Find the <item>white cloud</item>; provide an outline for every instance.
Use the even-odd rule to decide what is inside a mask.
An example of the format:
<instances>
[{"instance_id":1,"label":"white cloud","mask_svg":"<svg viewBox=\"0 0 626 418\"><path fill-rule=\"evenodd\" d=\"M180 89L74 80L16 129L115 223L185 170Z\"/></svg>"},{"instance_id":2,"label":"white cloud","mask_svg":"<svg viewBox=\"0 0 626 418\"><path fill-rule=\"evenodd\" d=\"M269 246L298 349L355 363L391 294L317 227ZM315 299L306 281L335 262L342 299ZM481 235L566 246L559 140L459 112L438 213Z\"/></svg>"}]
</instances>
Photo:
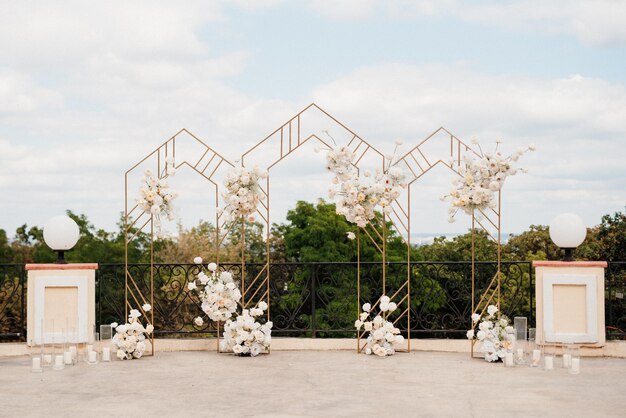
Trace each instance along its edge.
<instances>
[{"instance_id":1,"label":"white cloud","mask_svg":"<svg viewBox=\"0 0 626 418\"><path fill-rule=\"evenodd\" d=\"M504 30L512 30L525 32L562 33L574 34L583 44L605 46L626 46L626 2L619 0L518 0L508 1L490 0L479 2L468 0L345 0L338 1L310 0L309 5L310 9L322 15L333 19L352 20L361 20L378 16L382 14L396 19L411 19L421 16L450 16L466 21L494 26Z\"/></svg>"}]
</instances>

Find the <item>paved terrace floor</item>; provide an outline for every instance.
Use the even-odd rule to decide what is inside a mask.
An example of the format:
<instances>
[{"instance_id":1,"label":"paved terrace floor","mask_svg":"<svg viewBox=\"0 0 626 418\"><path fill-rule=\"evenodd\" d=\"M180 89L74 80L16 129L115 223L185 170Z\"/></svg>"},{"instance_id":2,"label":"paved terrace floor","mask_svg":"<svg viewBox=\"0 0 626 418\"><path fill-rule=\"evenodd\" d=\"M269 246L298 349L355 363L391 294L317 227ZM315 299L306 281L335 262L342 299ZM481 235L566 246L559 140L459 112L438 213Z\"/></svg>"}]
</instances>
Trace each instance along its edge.
<instances>
[{"instance_id":1,"label":"paved terrace floor","mask_svg":"<svg viewBox=\"0 0 626 418\"><path fill-rule=\"evenodd\" d=\"M270 355L244 359L213 352L177 352L161 353L135 361L104 363L93 366L82 364L60 371L47 370L42 374L30 373L28 357L0 357L0 417L97 417L104 416L127 417L360 417L372 416L387 417L622 417L626 416L626 359L583 358L581 375L569 375L563 369L550 372L524 367L506 369L500 364L489 364L462 353L413 352L382 359L346 351L275 351Z\"/></svg>"}]
</instances>

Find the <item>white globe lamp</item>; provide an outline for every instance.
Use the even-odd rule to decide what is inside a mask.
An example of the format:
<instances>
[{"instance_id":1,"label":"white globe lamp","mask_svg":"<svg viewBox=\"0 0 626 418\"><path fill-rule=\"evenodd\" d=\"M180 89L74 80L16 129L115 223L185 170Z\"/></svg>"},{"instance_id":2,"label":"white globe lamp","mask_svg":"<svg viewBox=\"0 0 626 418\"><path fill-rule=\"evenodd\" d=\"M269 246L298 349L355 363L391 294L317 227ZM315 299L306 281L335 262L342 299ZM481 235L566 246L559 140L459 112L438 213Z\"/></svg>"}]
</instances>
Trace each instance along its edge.
<instances>
[{"instance_id":1,"label":"white globe lamp","mask_svg":"<svg viewBox=\"0 0 626 418\"><path fill-rule=\"evenodd\" d=\"M565 213L557 216L552 220L549 226L549 234L551 239L554 243L565 251L563 261L573 261L573 253L574 249L584 242L587 232L586 226L584 225L583 221L578 215L570 213Z\"/></svg>"},{"instance_id":2,"label":"white globe lamp","mask_svg":"<svg viewBox=\"0 0 626 418\"><path fill-rule=\"evenodd\" d=\"M64 258L64 252L73 248L76 244L79 238L79 228L74 220L67 216L62 215L51 218L44 227L43 232L44 241L53 251L57 251L58 257L56 263L61 264L65 264L67 263Z\"/></svg>"}]
</instances>

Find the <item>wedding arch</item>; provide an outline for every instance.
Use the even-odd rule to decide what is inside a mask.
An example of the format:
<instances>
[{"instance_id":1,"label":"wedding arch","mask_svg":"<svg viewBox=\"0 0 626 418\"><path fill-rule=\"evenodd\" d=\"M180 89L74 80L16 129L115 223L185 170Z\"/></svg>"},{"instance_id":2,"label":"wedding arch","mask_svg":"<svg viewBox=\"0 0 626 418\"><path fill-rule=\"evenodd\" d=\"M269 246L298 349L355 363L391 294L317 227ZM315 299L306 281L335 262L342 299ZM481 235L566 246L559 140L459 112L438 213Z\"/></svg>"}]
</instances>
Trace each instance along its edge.
<instances>
[{"instance_id":1,"label":"wedding arch","mask_svg":"<svg viewBox=\"0 0 626 418\"><path fill-rule=\"evenodd\" d=\"M142 173L144 168L156 169L157 179L166 179L170 174L167 169L170 160L176 169L186 167L196 173L202 178L213 188L217 207L220 202L220 184L216 179L217 174L222 170L232 168L233 164L193 134L186 129L182 129L126 171L125 176L125 205L124 218L125 252L125 315L128 316L129 309L138 309L149 324L154 324L154 311L159 307L154 305L154 258L155 216L149 211L141 208L135 201L135 188L129 186L129 180ZM130 244L139 237L141 233L148 233L150 258L149 279L146 284L143 277L129 269L128 254ZM214 241L216 257L219 257L219 248L227 234L221 235L220 231L225 225L225 218L216 209L215 214L215 234ZM189 156L184 158L180 161L176 161L177 156L181 156L181 147L189 148L192 143L197 149ZM154 333L150 335L152 354L154 354ZM143 306L148 302L152 308L146 312Z\"/></svg>"},{"instance_id":2,"label":"wedding arch","mask_svg":"<svg viewBox=\"0 0 626 418\"><path fill-rule=\"evenodd\" d=\"M471 222L471 235L472 239L471 256L471 313L477 312L482 316L490 304L495 303L500 310L501 294L501 190L497 190L497 207L482 210L478 209L472 211ZM469 154L473 157L480 156L473 148L458 138L444 127L440 127L401 157L396 164L406 169L410 174L410 179L408 183L407 202L409 209L408 213L403 211L393 213L397 220L394 225L406 234L409 247L411 244L411 221L410 217L411 189L421 178L437 166L443 166L459 176L465 155ZM477 229L485 232L489 238L497 244L497 269L477 303L476 300L476 261L475 240ZM446 141L446 150L449 141L449 151L441 155L427 151L427 145L434 141ZM471 340L471 353L472 357L476 340Z\"/></svg>"}]
</instances>

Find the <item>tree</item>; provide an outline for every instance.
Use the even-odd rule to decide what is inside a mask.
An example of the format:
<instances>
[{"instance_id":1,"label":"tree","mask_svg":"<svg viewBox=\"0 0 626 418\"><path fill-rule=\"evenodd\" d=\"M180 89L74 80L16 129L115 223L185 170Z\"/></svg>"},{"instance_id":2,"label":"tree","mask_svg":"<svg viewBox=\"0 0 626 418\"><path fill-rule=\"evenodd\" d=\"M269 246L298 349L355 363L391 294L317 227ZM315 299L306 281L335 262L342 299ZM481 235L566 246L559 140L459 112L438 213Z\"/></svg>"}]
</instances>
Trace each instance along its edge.
<instances>
[{"instance_id":1,"label":"tree","mask_svg":"<svg viewBox=\"0 0 626 418\"><path fill-rule=\"evenodd\" d=\"M602 217L601 223L597 229L597 236L599 251L598 258L602 260L611 261L622 261L626 260L626 214L622 212L617 212L612 216L608 214Z\"/></svg>"}]
</instances>

